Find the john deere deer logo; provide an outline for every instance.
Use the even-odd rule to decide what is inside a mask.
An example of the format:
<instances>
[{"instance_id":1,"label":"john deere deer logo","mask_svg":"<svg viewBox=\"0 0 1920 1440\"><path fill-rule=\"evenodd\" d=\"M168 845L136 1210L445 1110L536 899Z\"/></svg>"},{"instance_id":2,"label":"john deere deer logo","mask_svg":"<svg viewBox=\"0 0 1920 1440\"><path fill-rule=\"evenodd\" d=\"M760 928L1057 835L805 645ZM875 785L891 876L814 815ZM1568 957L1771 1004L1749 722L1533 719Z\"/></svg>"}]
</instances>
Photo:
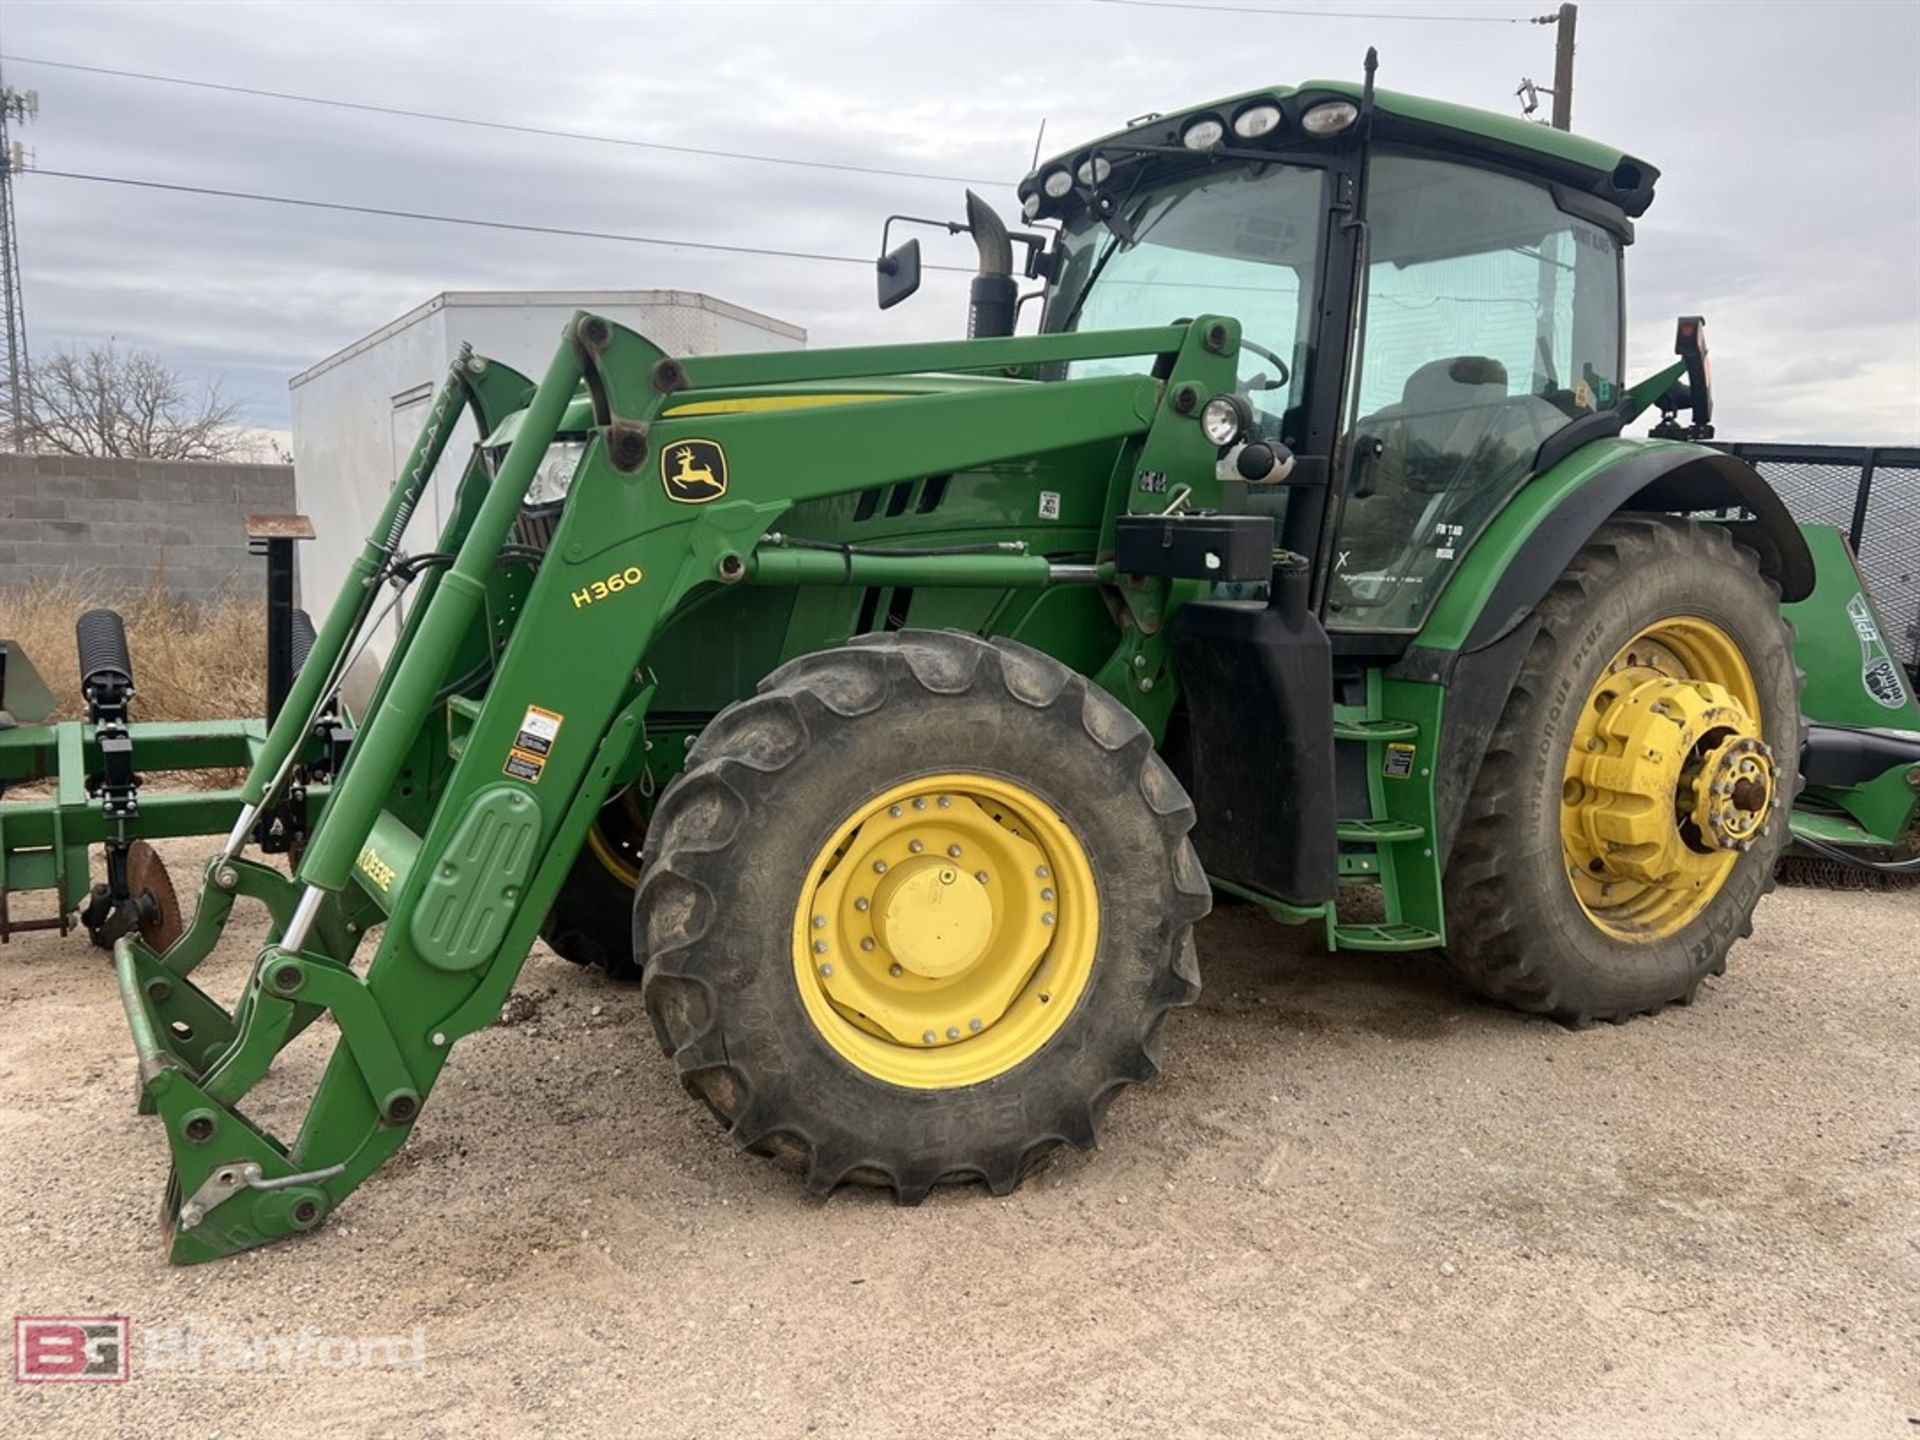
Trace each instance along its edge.
<instances>
[{"instance_id":1,"label":"john deere deer logo","mask_svg":"<svg viewBox=\"0 0 1920 1440\"><path fill-rule=\"evenodd\" d=\"M669 443L661 452L661 472L664 488L669 498L677 503L692 504L705 503L722 497L729 487L725 454L718 443L702 438Z\"/></svg>"}]
</instances>

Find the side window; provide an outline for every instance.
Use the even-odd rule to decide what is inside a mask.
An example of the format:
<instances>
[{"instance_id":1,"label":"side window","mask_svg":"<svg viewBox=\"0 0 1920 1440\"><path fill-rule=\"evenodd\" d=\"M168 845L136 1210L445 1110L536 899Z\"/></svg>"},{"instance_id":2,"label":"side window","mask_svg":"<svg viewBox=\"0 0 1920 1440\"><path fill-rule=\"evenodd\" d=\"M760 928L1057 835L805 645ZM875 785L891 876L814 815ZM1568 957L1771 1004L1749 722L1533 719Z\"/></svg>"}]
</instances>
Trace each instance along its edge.
<instances>
[{"instance_id":1,"label":"side window","mask_svg":"<svg viewBox=\"0 0 1920 1440\"><path fill-rule=\"evenodd\" d=\"M1404 630L1418 627L1462 554L1527 476L1539 445L1560 426L1615 399L1621 358L1618 244L1608 232L1559 210L1544 185L1448 162L1388 153L1375 159L1369 181L1370 250L1354 456L1329 592L1328 620L1338 628Z\"/></svg>"}]
</instances>

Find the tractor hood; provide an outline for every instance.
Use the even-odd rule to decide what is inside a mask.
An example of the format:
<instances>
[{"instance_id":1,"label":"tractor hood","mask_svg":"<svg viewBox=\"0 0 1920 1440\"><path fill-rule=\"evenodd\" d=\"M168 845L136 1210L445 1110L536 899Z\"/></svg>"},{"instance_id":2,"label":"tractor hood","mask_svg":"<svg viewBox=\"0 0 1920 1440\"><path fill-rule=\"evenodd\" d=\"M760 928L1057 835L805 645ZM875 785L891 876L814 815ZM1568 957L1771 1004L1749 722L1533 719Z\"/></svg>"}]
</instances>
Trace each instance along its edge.
<instances>
[{"instance_id":1,"label":"tractor hood","mask_svg":"<svg viewBox=\"0 0 1920 1440\"><path fill-rule=\"evenodd\" d=\"M948 393L964 393L1031 383L1023 380L954 374L893 376L858 382L804 382L775 386L733 387L704 392L668 403L660 418L733 415L830 406L881 402L898 397ZM591 402L584 384L570 403L559 431L562 436L586 434L594 428ZM525 410L508 415L483 442L489 449L510 444L521 428Z\"/></svg>"}]
</instances>

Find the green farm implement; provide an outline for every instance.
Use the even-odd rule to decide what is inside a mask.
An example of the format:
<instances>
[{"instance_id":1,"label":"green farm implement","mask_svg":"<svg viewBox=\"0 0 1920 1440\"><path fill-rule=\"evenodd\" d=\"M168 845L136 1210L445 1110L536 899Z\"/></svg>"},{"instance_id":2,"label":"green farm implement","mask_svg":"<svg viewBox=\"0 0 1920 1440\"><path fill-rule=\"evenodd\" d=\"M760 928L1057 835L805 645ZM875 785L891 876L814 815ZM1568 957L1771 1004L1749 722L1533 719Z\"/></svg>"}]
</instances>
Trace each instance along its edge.
<instances>
[{"instance_id":1,"label":"green farm implement","mask_svg":"<svg viewBox=\"0 0 1920 1440\"><path fill-rule=\"evenodd\" d=\"M1022 230L970 196L964 228L980 252L964 341L679 358L600 316L576 315L539 379L463 355L271 724L141 725L118 625L95 615L81 638L90 720L48 726L19 655L7 671L0 783L31 788L0 805L0 928L82 916L111 949L140 1064L140 1104L166 1128L173 1258L197 1262L315 1227L405 1141L455 1045L496 1018L537 935L570 959L639 977L661 1048L738 1145L795 1167L813 1191L870 1182L913 1202L939 1182L975 1178L1004 1194L1059 1145L1088 1147L1114 1094L1155 1074L1163 1019L1199 992L1191 931L1219 890L1357 951L1435 950L1485 995L1574 1025L1659 1011L1721 972L1790 843L1882 875L1917 868L1920 712L1843 536L1797 524L1751 463L1713 447L1704 324L1682 318L1672 368L1633 383L1623 374L1622 259L1658 172L1596 141L1366 84L1282 86L1144 120L1043 164L1021 184ZM241 1108L285 1044L324 1016L339 1038L298 1134L277 1138ZM231 1010L194 977L241 897L266 907L268 939ZM433 548L408 557L399 542L463 407L481 432ZM347 660L395 586L410 603L372 701L350 716L336 699ZM146 839L222 834L181 928ZM245 766L237 791L140 789L158 771ZM908 239L879 262L883 305L913 292L920 246ZM1014 335L1022 278L1039 298L1036 334Z\"/></svg>"}]
</instances>

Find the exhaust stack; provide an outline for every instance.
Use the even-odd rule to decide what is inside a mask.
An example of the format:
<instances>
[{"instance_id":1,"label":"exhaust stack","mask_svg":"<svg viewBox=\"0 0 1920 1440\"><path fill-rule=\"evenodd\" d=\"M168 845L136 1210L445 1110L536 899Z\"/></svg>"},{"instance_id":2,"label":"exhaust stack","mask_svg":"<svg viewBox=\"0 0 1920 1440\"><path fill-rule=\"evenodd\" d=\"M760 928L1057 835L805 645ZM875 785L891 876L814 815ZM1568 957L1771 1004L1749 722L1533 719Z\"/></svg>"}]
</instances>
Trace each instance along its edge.
<instances>
[{"instance_id":1,"label":"exhaust stack","mask_svg":"<svg viewBox=\"0 0 1920 1440\"><path fill-rule=\"evenodd\" d=\"M1007 227L994 209L969 189L966 193L967 224L978 249L979 272L971 282L967 338L1010 337L1014 332L1018 284L1012 273L1012 245Z\"/></svg>"}]
</instances>

